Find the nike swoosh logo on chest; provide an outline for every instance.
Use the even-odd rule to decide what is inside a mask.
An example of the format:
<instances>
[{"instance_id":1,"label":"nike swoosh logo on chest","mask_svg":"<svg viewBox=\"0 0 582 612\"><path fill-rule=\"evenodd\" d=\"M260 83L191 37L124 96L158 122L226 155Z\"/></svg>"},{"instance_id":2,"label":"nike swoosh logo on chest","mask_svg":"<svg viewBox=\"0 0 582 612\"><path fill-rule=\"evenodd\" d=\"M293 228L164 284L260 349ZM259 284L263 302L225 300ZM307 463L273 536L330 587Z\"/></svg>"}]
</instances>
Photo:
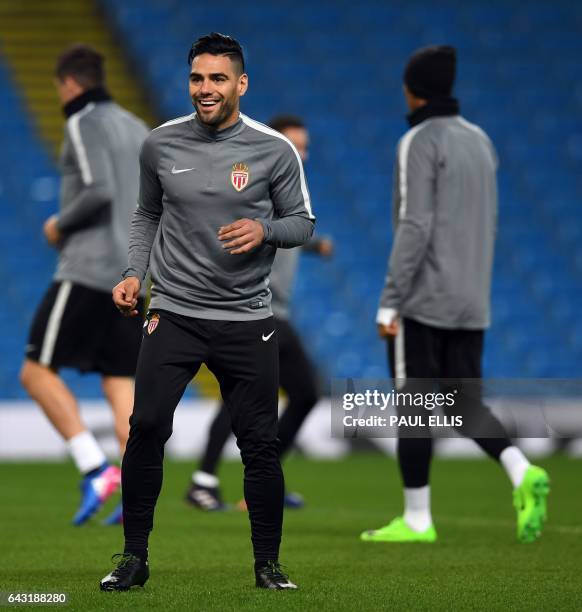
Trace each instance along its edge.
<instances>
[{"instance_id":1,"label":"nike swoosh logo on chest","mask_svg":"<svg viewBox=\"0 0 582 612\"><path fill-rule=\"evenodd\" d=\"M171 173L174 175L192 171L197 169L195 168L189 168L177 169L175 165L174 165L171 170Z\"/></svg>"}]
</instances>

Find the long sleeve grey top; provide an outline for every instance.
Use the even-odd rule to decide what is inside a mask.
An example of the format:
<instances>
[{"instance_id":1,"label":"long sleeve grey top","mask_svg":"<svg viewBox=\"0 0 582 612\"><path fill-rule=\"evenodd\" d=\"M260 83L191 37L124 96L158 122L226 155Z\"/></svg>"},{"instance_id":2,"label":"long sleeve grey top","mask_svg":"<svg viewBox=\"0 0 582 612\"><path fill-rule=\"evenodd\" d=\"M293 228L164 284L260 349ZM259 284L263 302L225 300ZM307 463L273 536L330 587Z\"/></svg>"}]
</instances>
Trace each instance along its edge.
<instances>
[{"instance_id":1,"label":"long sleeve grey top","mask_svg":"<svg viewBox=\"0 0 582 612\"><path fill-rule=\"evenodd\" d=\"M399 142L394 174L393 213L395 235L376 322L388 324L396 313L428 325L448 329L484 329L490 325L490 293L497 213L497 189L496 180L497 158L493 145L483 130L458 116L432 117L409 130Z\"/></svg>"},{"instance_id":2,"label":"long sleeve grey top","mask_svg":"<svg viewBox=\"0 0 582 612\"><path fill-rule=\"evenodd\" d=\"M140 188L139 203L133 218L129 251L129 266L124 275L143 279L149 267L153 283L150 307L199 318L235 321L261 319L271 315L271 296L268 278L277 247L290 248L304 244L312 234L315 219L312 213L309 194L300 158L292 144L278 132L241 114L235 125L219 131L209 130L193 114L166 123L153 131L144 143L140 158ZM258 219L265 229L265 241L249 253L231 255L217 238L218 229L241 218Z\"/></svg>"},{"instance_id":3,"label":"long sleeve grey top","mask_svg":"<svg viewBox=\"0 0 582 612\"><path fill-rule=\"evenodd\" d=\"M139 152L149 130L142 121L112 101L88 102L88 104L67 119L60 161L62 177L61 182L60 207L57 226L64 236L60 249L58 263L54 278L58 281L71 281L91 288L109 293L112 287L119 282L120 275L126 265L127 243L131 220L137 202L139 169L138 162Z\"/></svg>"},{"instance_id":4,"label":"long sleeve grey top","mask_svg":"<svg viewBox=\"0 0 582 612\"><path fill-rule=\"evenodd\" d=\"M282 249L277 251L271 270L269 287L272 294L272 300L271 305L274 316L280 319L289 319L290 315L290 304L294 287L296 274L300 256L304 252L318 253L320 244L322 239L316 236L312 236L310 240L304 244L301 248Z\"/></svg>"}]
</instances>

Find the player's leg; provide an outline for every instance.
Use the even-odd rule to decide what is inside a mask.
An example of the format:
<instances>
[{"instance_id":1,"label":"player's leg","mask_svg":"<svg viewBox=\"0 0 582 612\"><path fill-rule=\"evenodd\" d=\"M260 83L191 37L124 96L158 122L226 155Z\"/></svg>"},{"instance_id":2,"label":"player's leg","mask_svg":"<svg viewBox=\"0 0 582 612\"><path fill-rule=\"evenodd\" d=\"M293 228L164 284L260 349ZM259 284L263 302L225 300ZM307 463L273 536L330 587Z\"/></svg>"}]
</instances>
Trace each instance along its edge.
<instances>
[{"instance_id":1,"label":"player's leg","mask_svg":"<svg viewBox=\"0 0 582 612\"><path fill-rule=\"evenodd\" d=\"M533 542L540 536L547 514L546 500L549 492L549 477L543 468L531 465L521 450L512 444L503 426L488 407L482 402L482 362L484 331L457 330L448 334L446 345L445 371L444 375L449 385L464 389L463 393L458 393L454 409L456 413L462 412L464 424L460 431L469 436L492 458L500 463L507 474L514 488L514 504L517 514L517 537L520 542ZM461 379L462 384L455 384L455 379Z\"/></svg>"},{"instance_id":2,"label":"player's leg","mask_svg":"<svg viewBox=\"0 0 582 612\"><path fill-rule=\"evenodd\" d=\"M218 511L228 508L222 501L220 493L217 471L218 465L225 445L232 432L230 413L222 402L209 428L207 442L198 469L192 473L192 482L186 494L186 501L196 507L204 511Z\"/></svg>"},{"instance_id":3,"label":"player's leg","mask_svg":"<svg viewBox=\"0 0 582 612\"><path fill-rule=\"evenodd\" d=\"M103 591L124 590L136 584L143 584L149 575L147 563L149 534L153 527L154 509L161 489L163 470L164 447L171 434L174 411L188 384L197 371L205 355L207 338L195 319L184 317L163 311L150 312L145 324L135 378L135 396L133 412L130 421L130 433L122 465L123 520L125 540L125 547L116 569L102 580L100 586Z\"/></svg>"},{"instance_id":4,"label":"player's leg","mask_svg":"<svg viewBox=\"0 0 582 612\"><path fill-rule=\"evenodd\" d=\"M218 379L225 402L231 412L232 424L244 466L244 494L248 507L255 562L256 586L271 588L296 588L281 572L278 563L278 559L282 528L284 483L279 457L277 434L277 409L279 378L277 338L272 318L257 321L225 322L217 326L221 330L212 345L211 357L207 363Z\"/></svg>"},{"instance_id":5,"label":"player's leg","mask_svg":"<svg viewBox=\"0 0 582 612\"><path fill-rule=\"evenodd\" d=\"M279 345L280 375L280 386L285 392L288 399L286 407L279 420L280 455L281 459L289 452L299 431L307 416L316 404L319 399L318 385L316 372L297 333L289 322L283 319L275 318ZM284 501L286 508L302 508L304 504L303 497L298 493L286 491Z\"/></svg>"},{"instance_id":6,"label":"player's leg","mask_svg":"<svg viewBox=\"0 0 582 612\"><path fill-rule=\"evenodd\" d=\"M134 388L134 380L132 377L114 376L104 376L102 379L102 386L103 392L112 410L114 420L116 436L119 444L121 457L123 455L127 442L129 431L129 419L133 408Z\"/></svg>"},{"instance_id":7,"label":"player's leg","mask_svg":"<svg viewBox=\"0 0 582 612\"><path fill-rule=\"evenodd\" d=\"M442 377L441 388L443 392L455 392L455 403L452 407L444 406L444 412L450 416L463 416L463 425L457 429L465 435L471 437L489 456L498 461L502 452L511 445L502 424L482 401L482 374L483 330L448 330L444 332Z\"/></svg>"},{"instance_id":8,"label":"player's leg","mask_svg":"<svg viewBox=\"0 0 582 612\"><path fill-rule=\"evenodd\" d=\"M134 392L134 378L142 335L143 321L143 316L129 317L124 317L118 312L109 296L103 307L104 315L108 312L108 321L96 351L96 367L102 375L102 386L103 392L112 410L117 438L120 450L120 457L124 454L129 432L129 419L133 408ZM121 500L109 515L103 521L103 525L117 525L122 523L123 510ZM143 299L139 299L137 306L138 312L143 313L144 305ZM123 346L123 350L118 349Z\"/></svg>"},{"instance_id":9,"label":"player's leg","mask_svg":"<svg viewBox=\"0 0 582 612\"><path fill-rule=\"evenodd\" d=\"M375 542L435 542L437 535L433 525L431 512L429 474L432 455L432 440L429 427L399 427L397 455L404 491L404 513L382 528L361 533L361 540ZM440 338L437 330L410 319L402 319L398 337L388 343L388 359L393 380L397 383L399 392L425 392L434 379L438 370L438 362L440 347ZM423 412L415 412L413 408L399 406L399 416L417 417Z\"/></svg>"},{"instance_id":10,"label":"player's leg","mask_svg":"<svg viewBox=\"0 0 582 612\"><path fill-rule=\"evenodd\" d=\"M133 408L134 396L134 379L142 336L143 328L144 299L140 298L136 307L143 316L129 317L122 316L115 307L109 295L102 308L107 322L97 347L95 360L96 368L102 375L102 386L103 392L113 412L116 434L120 449L120 456L124 454L129 432L129 419Z\"/></svg>"},{"instance_id":11,"label":"player's leg","mask_svg":"<svg viewBox=\"0 0 582 612\"><path fill-rule=\"evenodd\" d=\"M77 400L58 374L58 367L70 367L85 370L91 370L96 337L100 334L101 317L97 305L105 294L68 282L59 282L51 285L38 308L32 324L27 347L27 356L21 369L20 380L30 396L38 403L49 420L66 442L69 453L83 477L81 482L82 502L72 522L78 526L87 521L119 486L120 473L118 468L109 464L98 442L82 421Z\"/></svg>"},{"instance_id":12,"label":"player's leg","mask_svg":"<svg viewBox=\"0 0 582 612\"><path fill-rule=\"evenodd\" d=\"M132 377L114 376L105 376L102 380L102 386L103 392L112 410L116 436L118 440L120 451L120 457L123 457L129 432L129 420L133 405L134 381ZM123 519L122 506L121 499L111 512L102 522L103 525L111 526L121 524Z\"/></svg>"},{"instance_id":13,"label":"player's leg","mask_svg":"<svg viewBox=\"0 0 582 612\"><path fill-rule=\"evenodd\" d=\"M279 420L280 454L282 458L290 449L298 432L307 416L319 399L318 387L316 373L298 335L289 322L282 319L275 319L279 345L280 375L280 385L287 395L288 401L286 408Z\"/></svg>"},{"instance_id":14,"label":"player's leg","mask_svg":"<svg viewBox=\"0 0 582 612\"><path fill-rule=\"evenodd\" d=\"M39 404L46 416L53 426L65 440L69 440L86 429L81 419L78 404L76 399L68 387L55 370L26 358L20 371L20 379L23 386L31 398Z\"/></svg>"}]
</instances>

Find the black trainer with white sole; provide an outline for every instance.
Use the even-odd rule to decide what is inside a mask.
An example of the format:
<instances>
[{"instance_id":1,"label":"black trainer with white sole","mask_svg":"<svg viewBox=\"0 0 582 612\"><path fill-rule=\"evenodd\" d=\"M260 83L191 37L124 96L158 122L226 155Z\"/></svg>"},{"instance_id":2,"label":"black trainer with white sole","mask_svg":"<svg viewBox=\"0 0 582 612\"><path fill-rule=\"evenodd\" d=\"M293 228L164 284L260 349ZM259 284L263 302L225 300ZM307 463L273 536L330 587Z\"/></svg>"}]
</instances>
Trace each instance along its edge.
<instances>
[{"instance_id":1,"label":"black trainer with white sole","mask_svg":"<svg viewBox=\"0 0 582 612\"><path fill-rule=\"evenodd\" d=\"M266 565L255 570L256 582L256 587L260 588L276 590L294 590L299 587L290 581L287 575L283 572L280 563L273 561L269 561Z\"/></svg>"},{"instance_id":2,"label":"black trainer with white sole","mask_svg":"<svg viewBox=\"0 0 582 612\"><path fill-rule=\"evenodd\" d=\"M149 576L149 566L147 560L145 561L134 555L127 553L113 555L112 561L117 564L117 568L101 580L99 588L103 591L125 591L134 586L139 586L143 587Z\"/></svg>"},{"instance_id":3,"label":"black trainer with white sole","mask_svg":"<svg viewBox=\"0 0 582 612\"><path fill-rule=\"evenodd\" d=\"M192 484L186 494L185 499L188 503L205 512L212 512L228 510L228 506L222 501L219 488L217 487L206 487L196 484Z\"/></svg>"}]
</instances>

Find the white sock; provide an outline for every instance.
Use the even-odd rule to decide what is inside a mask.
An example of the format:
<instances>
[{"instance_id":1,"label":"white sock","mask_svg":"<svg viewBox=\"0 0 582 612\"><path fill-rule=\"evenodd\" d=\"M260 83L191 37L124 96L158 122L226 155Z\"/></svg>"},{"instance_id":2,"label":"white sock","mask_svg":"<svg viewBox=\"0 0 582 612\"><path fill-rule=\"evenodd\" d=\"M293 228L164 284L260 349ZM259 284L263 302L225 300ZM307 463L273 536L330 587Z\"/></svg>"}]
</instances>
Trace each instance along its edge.
<instances>
[{"instance_id":1,"label":"white sock","mask_svg":"<svg viewBox=\"0 0 582 612\"><path fill-rule=\"evenodd\" d=\"M205 472L201 471L197 471L192 474L192 480L194 484L204 487L209 488L214 488L218 487L219 483L219 478L212 474Z\"/></svg>"},{"instance_id":2,"label":"white sock","mask_svg":"<svg viewBox=\"0 0 582 612\"><path fill-rule=\"evenodd\" d=\"M432 526L432 519L430 507L430 485L423 486L425 487L411 488L404 488L404 500L405 504L404 519L407 525L415 531L422 532Z\"/></svg>"},{"instance_id":3,"label":"white sock","mask_svg":"<svg viewBox=\"0 0 582 612\"><path fill-rule=\"evenodd\" d=\"M80 472L84 474L100 467L107 461L106 457L94 436L90 431L86 430L74 436L66 442L70 454L76 466Z\"/></svg>"},{"instance_id":4,"label":"white sock","mask_svg":"<svg viewBox=\"0 0 582 612\"><path fill-rule=\"evenodd\" d=\"M511 481L514 488L519 486L522 483L525 473L530 465L530 463L521 450L514 446L509 446L500 453L500 461Z\"/></svg>"}]
</instances>

